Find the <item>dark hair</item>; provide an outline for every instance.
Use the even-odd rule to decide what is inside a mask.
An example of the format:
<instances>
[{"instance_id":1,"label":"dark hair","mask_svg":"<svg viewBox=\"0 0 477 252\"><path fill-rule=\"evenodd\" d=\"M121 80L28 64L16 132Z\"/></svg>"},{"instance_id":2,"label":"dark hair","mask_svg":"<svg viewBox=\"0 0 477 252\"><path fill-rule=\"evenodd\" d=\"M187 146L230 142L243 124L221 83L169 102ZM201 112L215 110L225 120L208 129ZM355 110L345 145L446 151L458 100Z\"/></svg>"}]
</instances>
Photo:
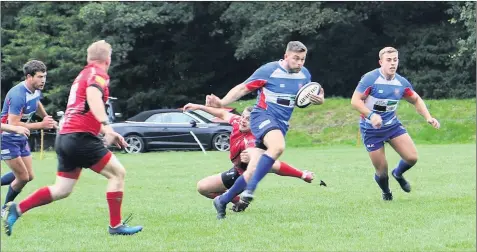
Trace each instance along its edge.
<instances>
[{"instance_id":1,"label":"dark hair","mask_svg":"<svg viewBox=\"0 0 477 252\"><path fill-rule=\"evenodd\" d=\"M29 75L33 76L38 72L40 72L45 73L47 69L45 64L41 61L35 60L30 60L32 61L28 61L23 67L23 71L25 76Z\"/></svg>"}]
</instances>

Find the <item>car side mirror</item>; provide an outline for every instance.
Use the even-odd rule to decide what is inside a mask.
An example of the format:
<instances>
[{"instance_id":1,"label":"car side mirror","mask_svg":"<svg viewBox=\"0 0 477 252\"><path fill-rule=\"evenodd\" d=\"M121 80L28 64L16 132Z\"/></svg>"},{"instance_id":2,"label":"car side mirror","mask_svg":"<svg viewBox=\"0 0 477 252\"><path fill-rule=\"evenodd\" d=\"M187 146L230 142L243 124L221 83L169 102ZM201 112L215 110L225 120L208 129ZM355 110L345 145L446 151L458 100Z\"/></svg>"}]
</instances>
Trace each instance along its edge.
<instances>
[{"instance_id":1,"label":"car side mirror","mask_svg":"<svg viewBox=\"0 0 477 252\"><path fill-rule=\"evenodd\" d=\"M197 122L195 120L191 120L190 123L192 127L196 127L197 126Z\"/></svg>"}]
</instances>

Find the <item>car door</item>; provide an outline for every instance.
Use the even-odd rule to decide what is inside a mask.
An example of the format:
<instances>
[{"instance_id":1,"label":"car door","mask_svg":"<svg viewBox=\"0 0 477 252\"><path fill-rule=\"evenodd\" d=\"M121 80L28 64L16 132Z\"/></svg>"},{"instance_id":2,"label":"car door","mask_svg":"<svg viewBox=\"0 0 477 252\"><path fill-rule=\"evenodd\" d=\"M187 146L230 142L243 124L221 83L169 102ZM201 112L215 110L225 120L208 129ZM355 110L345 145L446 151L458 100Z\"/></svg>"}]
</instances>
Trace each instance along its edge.
<instances>
[{"instance_id":1,"label":"car door","mask_svg":"<svg viewBox=\"0 0 477 252\"><path fill-rule=\"evenodd\" d=\"M172 144L171 148L178 149L201 149L190 132L192 131L197 137L205 149L208 147L208 140L204 137L204 133L207 131L208 125L199 119L185 113L181 112L171 112L171 120L168 126L169 131L172 137L171 138L169 144Z\"/></svg>"},{"instance_id":2,"label":"car door","mask_svg":"<svg viewBox=\"0 0 477 252\"><path fill-rule=\"evenodd\" d=\"M166 149L171 147L170 142L174 140L171 132L169 128L171 119L170 112L163 112L161 113L157 113L152 115L148 118L145 121L142 125L142 127L145 127L144 131L144 137L148 145L148 149Z\"/></svg>"}]
</instances>

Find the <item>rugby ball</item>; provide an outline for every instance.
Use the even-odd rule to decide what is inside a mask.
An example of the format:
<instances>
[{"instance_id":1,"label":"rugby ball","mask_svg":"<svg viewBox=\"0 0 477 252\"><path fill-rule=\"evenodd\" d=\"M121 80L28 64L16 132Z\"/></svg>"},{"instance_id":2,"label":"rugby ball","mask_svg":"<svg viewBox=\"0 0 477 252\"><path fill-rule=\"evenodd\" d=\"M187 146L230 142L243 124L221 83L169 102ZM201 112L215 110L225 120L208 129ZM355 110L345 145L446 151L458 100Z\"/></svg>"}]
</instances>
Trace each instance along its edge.
<instances>
[{"instance_id":1,"label":"rugby ball","mask_svg":"<svg viewBox=\"0 0 477 252\"><path fill-rule=\"evenodd\" d=\"M315 82L311 82L301 87L296 96L295 101L296 106L300 108L304 108L310 105L311 103L310 99L310 95L313 94L318 95L321 91L321 86L319 83Z\"/></svg>"}]
</instances>

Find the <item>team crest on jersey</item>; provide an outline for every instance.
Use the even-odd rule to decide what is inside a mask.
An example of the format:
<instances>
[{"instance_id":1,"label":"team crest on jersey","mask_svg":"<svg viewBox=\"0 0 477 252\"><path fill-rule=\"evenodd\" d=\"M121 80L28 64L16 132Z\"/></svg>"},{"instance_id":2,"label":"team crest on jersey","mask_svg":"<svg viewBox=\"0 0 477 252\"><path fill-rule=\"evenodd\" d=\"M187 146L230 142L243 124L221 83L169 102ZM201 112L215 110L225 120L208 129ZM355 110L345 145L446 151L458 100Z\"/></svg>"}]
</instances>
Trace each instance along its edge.
<instances>
[{"instance_id":1,"label":"team crest on jersey","mask_svg":"<svg viewBox=\"0 0 477 252\"><path fill-rule=\"evenodd\" d=\"M97 76L96 75L95 80L99 85L103 87L107 85L107 81L103 78L101 76Z\"/></svg>"},{"instance_id":2,"label":"team crest on jersey","mask_svg":"<svg viewBox=\"0 0 477 252\"><path fill-rule=\"evenodd\" d=\"M400 92L400 91L397 87L394 91L395 95L398 96L399 96Z\"/></svg>"},{"instance_id":3,"label":"team crest on jersey","mask_svg":"<svg viewBox=\"0 0 477 252\"><path fill-rule=\"evenodd\" d=\"M298 87L300 90L303 86L303 84L301 83L299 83Z\"/></svg>"}]
</instances>

